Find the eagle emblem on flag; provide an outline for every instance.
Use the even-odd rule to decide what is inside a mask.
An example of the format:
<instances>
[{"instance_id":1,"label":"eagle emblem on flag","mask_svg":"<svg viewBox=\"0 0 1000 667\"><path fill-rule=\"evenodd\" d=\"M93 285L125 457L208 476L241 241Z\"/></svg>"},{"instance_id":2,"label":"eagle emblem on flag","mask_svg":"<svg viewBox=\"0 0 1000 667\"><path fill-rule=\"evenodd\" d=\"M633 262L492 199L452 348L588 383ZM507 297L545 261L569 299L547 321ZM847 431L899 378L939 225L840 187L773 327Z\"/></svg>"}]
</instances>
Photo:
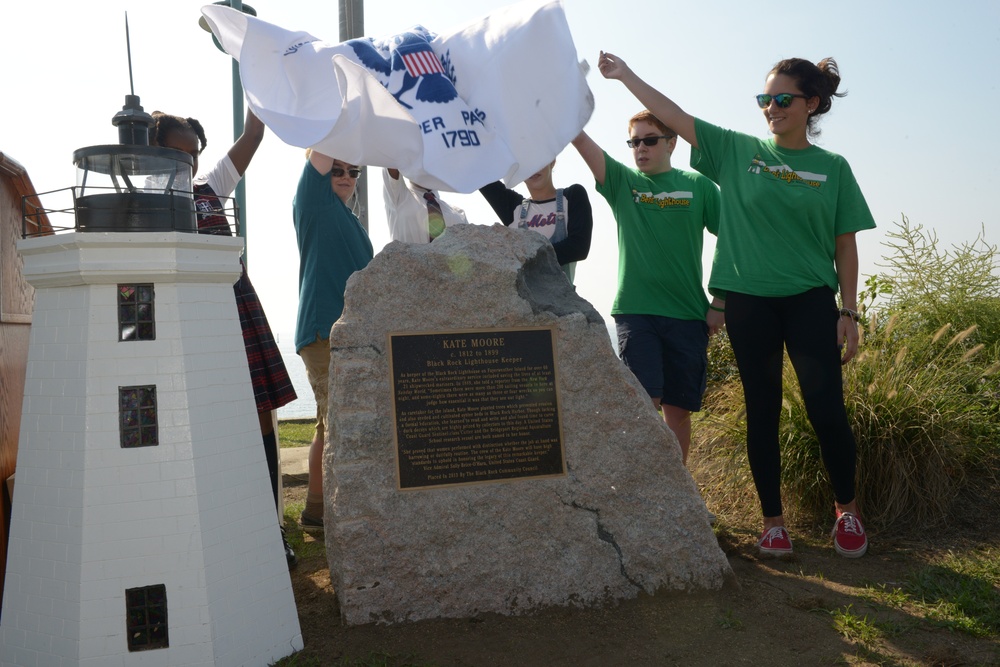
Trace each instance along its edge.
<instances>
[{"instance_id":1,"label":"eagle emblem on flag","mask_svg":"<svg viewBox=\"0 0 1000 667\"><path fill-rule=\"evenodd\" d=\"M438 55L434 52L431 43L436 36L421 26L416 26L408 31L386 39L361 38L346 41L345 45L351 48L359 64L367 68L387 89L399 103L408 109L413 109L415 104L405 101L404 94L414 89L413 102L445 104L458 98L454 80L446 72Z\"/></svg>"}]
</instances>

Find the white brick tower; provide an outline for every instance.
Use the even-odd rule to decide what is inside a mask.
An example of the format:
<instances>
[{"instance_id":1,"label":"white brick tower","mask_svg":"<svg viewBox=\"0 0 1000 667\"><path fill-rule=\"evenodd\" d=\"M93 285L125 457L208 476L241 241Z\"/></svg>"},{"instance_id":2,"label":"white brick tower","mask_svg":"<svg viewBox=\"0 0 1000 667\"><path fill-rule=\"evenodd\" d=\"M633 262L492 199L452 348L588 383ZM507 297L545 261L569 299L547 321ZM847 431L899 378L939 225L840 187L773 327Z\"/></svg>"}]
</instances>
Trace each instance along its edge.
<instances>
[{"instance_id":1,"label":"white brick tower","mask_svg":"<svg viewBox=\"0 0 1000 667\"><path fill-rule=\"evenodd\" d=\"M145 228L133 209L124 231L87 231L78 216L75 230L20 241L25 276L36 290L12 513L8 561L0 627L0 664L29 666L219 666L268 665L303 646L271 492L232 285L238 276L242 239ZM79 213L84 198L74 191Z\"/></svg>"}]
</instances>

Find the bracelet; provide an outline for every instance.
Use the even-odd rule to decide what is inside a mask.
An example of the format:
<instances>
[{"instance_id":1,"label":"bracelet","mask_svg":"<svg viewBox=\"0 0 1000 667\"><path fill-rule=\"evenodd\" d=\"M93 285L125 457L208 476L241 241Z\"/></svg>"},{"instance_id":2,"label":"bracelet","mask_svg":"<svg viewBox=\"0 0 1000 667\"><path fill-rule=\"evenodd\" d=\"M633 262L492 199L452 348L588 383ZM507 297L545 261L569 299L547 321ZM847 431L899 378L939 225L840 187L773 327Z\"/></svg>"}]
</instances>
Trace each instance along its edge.
<instances>
[{"instance_id":1,"label":"bracelet","mask_svg":"<svg viewBox=\"0 0 1000 667\"><path fill-rule=\"evenodd\" d=\"M846 316L850 317L855 323L859 322L859 315L856 311L846 308L840 308L839 313L840 317Z\"/></svg>"},{"instance_id":2,"label":"bracelet","mask_svg":"<svg viewBox=\"0 0 1000 667\"><path fill-rule=\"evenodd\" d=\"M711 304L709 304L709 309L710 309L717 312L724 313L725 313L725 309L724 308L720 308Z\"/></svg>"}]
</instances>

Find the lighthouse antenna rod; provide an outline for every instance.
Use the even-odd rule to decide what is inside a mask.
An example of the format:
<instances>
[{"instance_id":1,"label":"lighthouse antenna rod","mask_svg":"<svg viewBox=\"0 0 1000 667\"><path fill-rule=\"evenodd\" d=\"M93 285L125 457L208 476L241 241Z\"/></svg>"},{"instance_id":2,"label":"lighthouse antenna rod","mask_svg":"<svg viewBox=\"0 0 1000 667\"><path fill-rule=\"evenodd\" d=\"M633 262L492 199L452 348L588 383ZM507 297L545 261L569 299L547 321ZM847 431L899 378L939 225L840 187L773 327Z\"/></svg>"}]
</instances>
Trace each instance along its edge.
<instances>
[{"instance_id":1,"label":"lighthouse antenna rod","mask_svg":"<svg viewBox=\"0 0 1000 667\"><path fill-rule=\"evenodd\" d=\"M131 57L130 40L127 12L126 10L125 15L126 41L127 49L127 54L129 74L130 92L134 96L134 89L132 67Z\"/></svg>"}]
</instances>

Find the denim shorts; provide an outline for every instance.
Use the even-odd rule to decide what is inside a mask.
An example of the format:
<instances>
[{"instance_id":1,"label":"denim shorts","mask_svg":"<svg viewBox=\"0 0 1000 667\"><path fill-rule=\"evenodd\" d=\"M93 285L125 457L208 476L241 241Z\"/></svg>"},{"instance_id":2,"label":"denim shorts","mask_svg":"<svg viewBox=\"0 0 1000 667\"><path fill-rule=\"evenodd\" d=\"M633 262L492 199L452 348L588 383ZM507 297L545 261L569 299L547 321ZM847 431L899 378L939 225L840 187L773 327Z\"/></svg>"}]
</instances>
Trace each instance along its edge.
<instances>
[{"instance_id":1,"label":"denim shorts","mask_svg":"<svg viewBox=\"0 0 1000 667\"><path fill-rule=\"evenodd\" d=\"M662 403L695 412L700 410L707 379L708 326L704 320L685 320L653 315L614 315L621 359L637 378L651 398L659 398Z\"/></svg>"}]
</instances>

